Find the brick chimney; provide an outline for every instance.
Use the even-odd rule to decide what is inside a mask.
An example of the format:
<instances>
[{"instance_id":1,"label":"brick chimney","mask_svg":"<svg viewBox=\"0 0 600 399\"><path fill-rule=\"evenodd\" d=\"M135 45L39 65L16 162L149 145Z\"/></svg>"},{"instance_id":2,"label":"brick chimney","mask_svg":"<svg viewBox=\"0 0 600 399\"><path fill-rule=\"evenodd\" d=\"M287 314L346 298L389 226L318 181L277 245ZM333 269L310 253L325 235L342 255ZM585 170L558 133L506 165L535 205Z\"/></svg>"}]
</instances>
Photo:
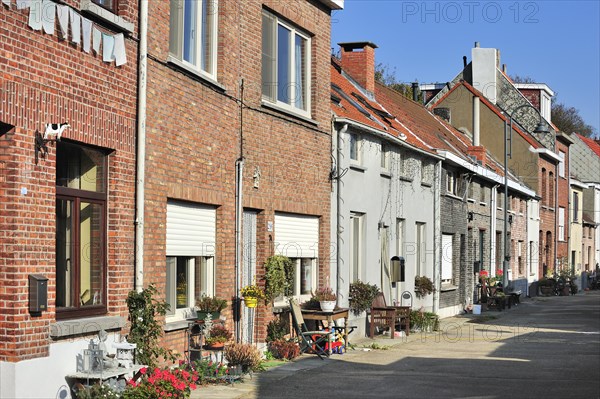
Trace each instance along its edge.
<instances>
[{"instance_id":1,"label":"brick chimney","mask_svg":"<svg viewBox=\"0 0 600 399\"><path fill-rule=\"evenodd\" d=\"M375 88L375 50L378 46L370 42L348 42L346 43L337 43L341 48L341 65L343 70L347 73L360 85L368 91L373 93Z\"/></svg>"},{"instance_id":2,"label":"brick chimney","mask_svg":"<svg viewBox=\"0 0 600 399\"><path fill-rule=\"evenodd\" d=\"M485 168L487 164L487 156L485 147L481 146L469 146L467 150L467 153L471 156L475 157L481 164Z\"/></svg>"}]
</instances>

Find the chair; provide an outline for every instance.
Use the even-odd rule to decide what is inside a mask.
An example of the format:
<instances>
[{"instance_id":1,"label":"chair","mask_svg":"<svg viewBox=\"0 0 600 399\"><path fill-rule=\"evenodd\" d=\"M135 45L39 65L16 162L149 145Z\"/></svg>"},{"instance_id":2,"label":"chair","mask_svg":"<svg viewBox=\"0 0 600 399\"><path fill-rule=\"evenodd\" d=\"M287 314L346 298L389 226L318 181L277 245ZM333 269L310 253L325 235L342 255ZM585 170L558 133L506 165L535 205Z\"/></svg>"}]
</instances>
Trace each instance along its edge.
<instances>
[{"instance_id":1,"label":"chair","mask_svg":"<svg viewBox=\"0 0 600 399\"><path fill-rule=\"evenodd\" d=\"M403 326L405 333L408 337L410 329L410 322L411 306L395 306L396 312L396 318L397 316L396 324L401 331Z\"/></svg>"},{"instance_id":2,"label":"chair","mask_svg":"<svg viewBox=\"0 0 600 399\"><path fill-rule=\"evenodd\" d=\"M397 316L397 308L392 306L387 306L383 293L378 293L372 303L370 313L370 338L374 338L375 327L382 327L390 329L390 337L394 339L395 326L398 319Z\"/></svg>"},{"instance_id":3,"label":"chair","mask_svg":"<svg viewBox=\"0 0 600 399\"><path fill-rule=\"evenodd\" d=\"M298 304L294 299L290 298L289 302L293 321L293 327L299 340L301 353L313 353L323 360L323 355L328 355L325 348L329 339L330 333L325 331L309 331L306 326L301 310Z\"/></svg>"}]
</instances>

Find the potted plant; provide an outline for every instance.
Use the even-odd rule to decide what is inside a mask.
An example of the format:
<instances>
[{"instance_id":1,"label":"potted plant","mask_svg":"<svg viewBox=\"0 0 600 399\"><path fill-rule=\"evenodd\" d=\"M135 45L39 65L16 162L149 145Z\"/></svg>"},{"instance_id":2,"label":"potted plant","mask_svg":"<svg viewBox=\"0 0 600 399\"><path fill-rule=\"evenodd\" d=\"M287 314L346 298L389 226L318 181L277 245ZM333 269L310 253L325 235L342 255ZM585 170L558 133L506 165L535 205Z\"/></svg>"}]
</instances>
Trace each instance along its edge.
<instances>
[{"instance_id":1,"label":"potted plant","mask_svg":"<svg viewBox=\"0 0 600 399\"><path fill-rule=\"evenodd\" d=\"M265 274L264 278L265 282L265 296L267 300L272 300L282 295L290 295L292 286L294 269L292 260L286 256L280 255L275 255L268 258L265 262Z\"/></svg>"},{"instance_id":2,"label":"potted plant","mask_svg":"<svg viewBox=\"0 0 600 399\"><path fill-rule=\"evenodd\" d=\"M254 284L243 287L240 292L240 293L243 298L245 303L247 307L252 308L256 307L259 299L264 299L265 297L264 290L263 292L262 288L255 284Z\"/></svg>"},{"instance_id":3,"label":"potted plant","mask_svg":"<svg viewBox=\"0 0 600 399\"><path fill-rule=\"evenodd\" d=\"M210 296L203 294L196 300L195 307L196 312L198 320L204 320L208 314L211 314L211 320L215 320L220 318L220 312L227 307L227 300L220 298L216 296Z\"/></svg>"},{"instance_id":4,"label":"potted plant","mask_svg":"<svg viewBox=\"0 0 600 399\"><path fill-rule=\"evenodd\" d=\"M556 282L555 280L550 278L544 277L545 278L541 278L538 282L538 287L541 295L545 296L549 296L553 295Z\"/></svg>"},{"instance_id":5,"label":"potted plant","mask_svg":"<svg viewBox=\"0 0 600 399\"><path fill-rule=\"evenodd\" d=\"M424 276L415 276L415 295L419 298L423 298L428 295L434 292L435 290L433 283L428 277Z\"/></svg>"},{"instance_id":6,"label":"potted plant","mask_svg":"<svg viewBox=\"0 0 600 399\"><path fill-rule=\"evenodd\" d=\"M358 280L350 284L349 293L349 306L355 315L359 315L363 312L369 310L375 297L380 291L377 285L373 285Z\"/></svg>"},{"instance_id":7,"label":"potted plant","mask_svg":"<svg viewBox=\"0 0 600 399\"><path fill-rule=\"evenodd\" d=\"M206 347L211 349L220 348L224 347L224 344L231 339L232 335L230 331L222 324L214 324L209 331L205 339Z\"/></svg>"},{"instance_id":8,"label":"potted plant","mask_svg":"<svg viewBox=\"0 0 600 399\"><path fill-rule=\"evenodd\" d=\"M257 370L260 366L262 362L262 355L260 351L251 344L247 343L233 343L226 348L224 354L229 366L236 368L241 367L241 371L245 372Z\"/></svg>"},{"instance_id":9,"label":"potted plant","mask_svg":"<svg viewBox=\"0 0 600 399\"><path fill-rule=\"evenodd\" d=\"M322 311L329 312L334 311L336 304L337 296L329 286L317 289L312 295L315 300L319 302Z\"/></svg>"}]
</instances>

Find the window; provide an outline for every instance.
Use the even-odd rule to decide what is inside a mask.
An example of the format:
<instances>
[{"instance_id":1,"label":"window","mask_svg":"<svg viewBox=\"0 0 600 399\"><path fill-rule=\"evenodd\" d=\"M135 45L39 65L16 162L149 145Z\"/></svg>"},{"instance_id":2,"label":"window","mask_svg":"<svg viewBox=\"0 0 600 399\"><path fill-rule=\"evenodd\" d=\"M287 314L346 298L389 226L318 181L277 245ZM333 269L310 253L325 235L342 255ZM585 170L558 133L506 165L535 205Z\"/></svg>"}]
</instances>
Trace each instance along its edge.
<instances>
[{"instance_id":1,"label":"window","mask_svg":"<svg viewBox=\"0 0 600 399\"><path fill-rule=\"evenodd\" d=\"M433 178L434 164L431 162L427 160L422 160L421 165L421 182L427 184L432 184L433 182Z\"/></svg>"},{"instance_id":2,"label":"window","mask_svg":"<svg viewBox=\"0 0 600 399\"><path fill-rule=\"evenodd\" d=\"M389 171L390 167L389 160L389 150L388 146L384 143L381 144L380 164L381 168L387 171Z\"/></svg>"},{"instance_id":3,"label":"window","mask_svg":"<svg viewBox=\"0 0 600 399\"><path fill-rule=\"evenodd\" d=\"M56 305L58 318L80 315L102 314L106 312L106 260L105 256L106 228L106 197L107 157L101 151L60 141L57 145L56 182Z\"/></svg>"},{"instance_id":4,"label":"window","mask_svg":"<svg viewBox=\"0 0 600 399\"><path fill-rule=\"evenodd\" d=\"M558 238L560 241L564 241L565 223L565 208L561 207L559 207L558 222Z\"/></svg>"},{"instance_id":5,"label":"window","mask_svg":"<svg viewBox=\"0 0 600 399\"><path fill-rule=\"evenodd\" d=\"M360 139L358 135L350 132L349 137L349 144L350 160L355 162L356 163L360 163L361 159L360 152Z\"/></svg>"},{"instance_id":6,"label":"window","mask_svg":"<svg viewBox=\"0 0 600 399\"><path fill-rule=\"evenodd\" d=\"M170 55L185 66L201 74L207 75L212 78L216 77L217 32L218 4L217 0L170 0Z\"/></svg>"},{"instance_id":7,"label":"window","mask_svg":"<svg viewBox=\"0 0 600 399\"><path fill-rule=\"evenodd\" d=\"M442 259L441 282L443 284L452 284L453 268L453 235L447 234L442 234Z\"/></svg>"},{"instance_id":8,"label":"window","mask_svg":"<svg viewBox=\"0 0 600 399\"><path fill-rule=\"evenodd\" d=\"M363 242L362 232L363 224L364 214L355 213L351 213L350 218L350 249L351 253L350 260L350 281L353 282L361 279L362 268L361 262Z\"/></svg>"},{"instance_id":9,"label":"window","mask_svg":"<svg viewBox=\"0 0 600 399\"><path fill-rule=\"evenodd\" d=\"M574 222L578 222L579 220L578 214L579 210L579 193L575 192L573 194L573 220Z\"/></svg>"},{"instance_id":10,"label":"window","mask_svg":"<svg viewBox=\"0 0 600 399\"><path fill-rule=\"evenodd\" d=\"M475 183L471 182L468 182L468 198L470 199L474 199L474 187Z\"/></svg>"},{"instance_id":11,"label":"window","mask_svg":"<svg viewBox=\"0 0 600 399\"><path fill-rule=\"evenodd\" d=\"M481 203L485 203L486 201L485 191L485 186L482 184L480 184L480 195L479 199Z\"/></svg>"},{"instance_id":12,"label":"window","mask_svg":"<svg viewBox=\"0 0 600 399\"><path fill-rule=\"evenodd\" d=\"M503 235L501 231L496 231L496 243L495 241L496 249L495 253L496 255L496 269L500 269L502 268L504 256L503 255Z\"/></svg>"},{"instance_id":13,"label":"window","mask_svg":"<svg viewBox=\"0 0 600 399\"><path fill-rule=\"evenodd\" d=\"M118 0L90 0L94 3L114 13L115 14L117 14L118 8Z\"/></svg>"},{"instance_id":14,"label":"window","mask_svg":"<svg viewBox=\"0 0 600 399\"><path fill-rule=\"evenodd\" d=\"M396 253L400 256L404 256L405 251L404 238L404 221L403 219L399 219L397 220L396 231Z\"/></svg>"},{"instance_id":15,"label":"window","mask_svg":"<svg viewBox=\"0 0 600 399\"><path fill-rule=\"evenodd\" d=\"M202 257L176 256L167 256L167 265L166 274L167 278L166 293L167 302L170 306L170 314L175 314L179 313L184 318L190 316L190 312L195 303L195 299L203 294L213 296L214 294L214 258L206 256Z\"/></svg>"},{"instance_id":16,"label":"window","mask_svg":"<svg viewBox=\"0 0 600 399\"><path fill-rule=\"evenodd\" d=\"M449 171L447 171L446 178L446 187L447 193L449 193L455 195L457 191L456 186L455 176L453 172Z\"/></svg>"},{"instance_id":17,"label":"window","mask_svg":"<svg viewBox=\"0 0 600 399\"><path fill-rule=\"evenodd\" d=\"M548 204L548 194L546 190L547 190L547 172L545 168L542 168L541 197L542 195L542 204L547 206Z\"/></svg>"},{"instance_id":18,"label":"window","mask_svg":"<svg viewBox=\"0 0 600 399\"><path fill-rule=\"evenodd\" d=\"M426 223L416 222L416 260L415 264L416 268L416 275L420 276L426 271L425 264L426 253L425 230Z\"/></svg>"},{"instance_id":19,"label":"window","mask_svg":"<svg viewBox=\"0 0 600 399\"><path fill-rule=\"evenodd\" d=\"M215 295L215 267L216 211L214 207L196 203L168 200L167 204L166 227L166 301L170 306L168 322L194 317L193 308L195 299L203 294L210 295Z\"/></svg>"},{"instance_id":20,"label":"window","mask_svg":"<svg viewBox=\"0 0 600 399\"><path fill-rule=\"evenodd\" d=\"M560 163L559 164L559 176L564 178L565 176L565 152L561 151L559 151L559 156L561 159Z\"/></svg>"},{"instance_id":21,"label":"window","mask_svg":"<svg viewBox=\"0 0 600 399\"><path fill-rule=\"evenodd\" d=\"M554 175L551 171L548 174L549 186L548 201L548 206L552 208L554 207L554 187L555 183L554 179Z\"/></svg>"},{"instance_id":22,"label":"window","mask_svg":"<svg viewBox=\"0 0 600 399\"><path fill-rule=\"evenodd\" d=\"M288 110L309 116L310 102L310 83L310 40L309 36L267 11L263 11L262 18L262 93L263 99L280 106Z\"/></svg>"},{"instance_id":23,"label":"window","mask_svg":"<svg viewBox=\"0 0 600 399\"><path fill-rule=\"evenodd\" d=\"M525 275L525 272L523 258L522 253L523 241L518 241L517 246L517 253L516 253L518 268L519 275L521 276Z\"/></svg>"}]
</instances>

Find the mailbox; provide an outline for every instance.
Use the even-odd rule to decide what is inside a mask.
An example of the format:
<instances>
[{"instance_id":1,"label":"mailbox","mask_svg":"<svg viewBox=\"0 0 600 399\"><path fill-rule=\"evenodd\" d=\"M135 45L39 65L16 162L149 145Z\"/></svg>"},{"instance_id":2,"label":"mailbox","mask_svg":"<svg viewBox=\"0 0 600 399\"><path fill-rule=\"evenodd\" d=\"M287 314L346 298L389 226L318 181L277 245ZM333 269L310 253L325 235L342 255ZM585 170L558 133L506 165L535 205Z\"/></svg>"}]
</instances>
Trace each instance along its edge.
<instances>
[{"instance_id":1,"label":"mailbox","mask_svg":"<svg viewBox=\"0 0 600 399\"><path fill-rule=\"evenodd\" d=\"M47 300L48 280L45 276L39 275L29 275L29 309L30 313L40 313L47 310Z\"/></svg>"},{"instance_id":2,"label":"mailbox","mask_svg":"<svg viewBox=\"0 0 600 399\"><path fill-rule=\"evenodd\" d=\"M405 282L405 259L402 257L395 256L391 258L391 274L390 278L391 282Z\"/></svg>"}]
</instances>

